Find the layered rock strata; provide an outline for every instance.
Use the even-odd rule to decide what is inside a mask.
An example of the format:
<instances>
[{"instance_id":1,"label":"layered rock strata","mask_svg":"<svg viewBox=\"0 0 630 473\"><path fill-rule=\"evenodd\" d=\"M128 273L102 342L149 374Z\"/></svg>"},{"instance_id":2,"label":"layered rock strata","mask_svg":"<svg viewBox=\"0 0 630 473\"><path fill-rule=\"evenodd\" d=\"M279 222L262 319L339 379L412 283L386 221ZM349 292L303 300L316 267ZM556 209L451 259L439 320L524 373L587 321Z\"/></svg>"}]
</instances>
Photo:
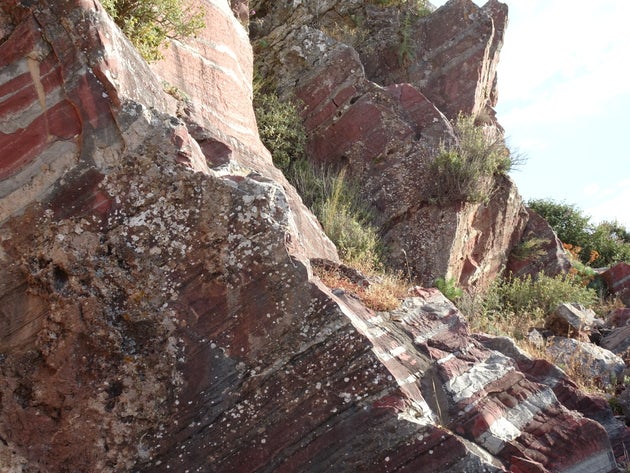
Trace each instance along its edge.
<instances>
[{"instance_id":1,"label":"layered rock strata","mask_svg":"<svg viewBox=\"0 0 630 473\"><path fill-rule=\"evenodd\" d=\"M336 260L335 250L278 172L252 132L250 88L241 89L251 69L251 57L242 28L224 0L208 1L207 31L189 43L174 43L168 60L157 68L188 95L191 103L178 103L163 91L162 81L141 59L96 2L10 1L0 5L1 212L0 217L0 466L3 471L202 472L416 471L421 472L533 471L606 472L615 470L613 449L625 431L606 415L611 412L580 392L560 373L542 375L523 354L505 354L470 336L457 309L435 291L419 292L395 312L375 314L341 291L331 291L312 276L309 257ZM175 61L192 77L214 78L205 85L190 84L173 72ZM225 83L237 87L229 92L238 110L221 103Z\"/></svg>"},{"instance_id":2,"label":"layered rock strata","mask_svg":"<svg viewBox=\"0 0 630 473\"><path fill-rule=\"evenodd\" d=\"M461 113L475 116L490 134L500 132L492 108L496 101L496 67L507 19L507 6L493 0L480 9L469 0L452 1L425 18L418 16L411 7L386 7L349 1L302 3L289 7L277 2L255 1L257 16L252 19L251 29L258 49L258 61L262 74L273 75L281 96L293 97L303 104L304 123L309 134L309 148L312 159L337 167L345 167L361 188L363 197L371 204L391 264L412 271L421 282L431 285L437 277L453 278L463 286L486 287L506 264L510 251L520 239L528 217L514 183L507 176L496 177L492 192L485 202L441 201L441 195L449 193L431 167L441 143L454 140L451 122Z\"/></svg>"}]
</instances>

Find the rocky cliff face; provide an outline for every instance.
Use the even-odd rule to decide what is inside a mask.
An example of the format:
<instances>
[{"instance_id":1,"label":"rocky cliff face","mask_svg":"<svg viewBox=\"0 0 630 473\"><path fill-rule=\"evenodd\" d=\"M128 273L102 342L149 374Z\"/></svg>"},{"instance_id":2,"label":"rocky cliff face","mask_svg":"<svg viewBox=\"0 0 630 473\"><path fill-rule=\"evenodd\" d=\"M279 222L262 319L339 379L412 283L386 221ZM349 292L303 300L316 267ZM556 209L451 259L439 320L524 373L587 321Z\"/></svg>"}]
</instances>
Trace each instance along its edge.
<instances>
[{"instance_id":1,"label":"rocky cliff face","mask_svg":"<svg viewBox=\"0 0 630 473\"><path fill-rule=\"evenodd\" d=\"M256 15L251 27L258 49L257 62L264 75L273 75L282 96L293 96L305 104L304 121L310 137L310 150L313 158L322 162L347 167L349 173L361 187L364 198L372 204L391 263L406 270L410 268L423 283L430 284L438 277L452 277L462 285L484 287L494 279L507 260L509 252L521 236L527 217L516 188L508 178L500 178L488 203L435 204L436 194L446 191L430 166L440 142L450 139L451 123L461 113L475 116L489 128L497 128L492 107L496 100L496 67L507 19L507 6L492 0L481 9L467 0L454 1L426 17L417 16L412 6L385 8L369 2L335 1L297 3L293 5L264 1L254 2Z\"/></svg>"},{"instance_id":2,"label":"rocky cliff face","mask_svg":"<svg viewBox=\"0 0 630 473\"><path fill-rule=\"evenodd\" d=\"M187 44L174 42L163 62L149 69L95 1L58 2L9 0L0 7L0 399L0 470L10 472L121 471L306 472L324 471L515 472L612 472L625 432L604 404L579 392L565 376L550 365L529 359L504 340L471 336L456 308L436 292L419 290L393 313L374 313L349 296L327 288L311 274L310 257L336 260L336 251L279 172L257 138L251 106L251 51L245 31L225 0L205 1L207 29ZM440 111L412 85L378 86L363 75L347 84L368 91L352 103L390 115L411 138L426 115L424 131L435 140L450 127ZM321 60L359 57L351 48L336 45L339 56L322 54ZM179 101L164 92L164 80L189 97ZM471 210L469 228L473 228L480 212ZM503 198L517 200L511 183ZM499 240L495 232L476 239Z\"/></svg>"}]
</instances>

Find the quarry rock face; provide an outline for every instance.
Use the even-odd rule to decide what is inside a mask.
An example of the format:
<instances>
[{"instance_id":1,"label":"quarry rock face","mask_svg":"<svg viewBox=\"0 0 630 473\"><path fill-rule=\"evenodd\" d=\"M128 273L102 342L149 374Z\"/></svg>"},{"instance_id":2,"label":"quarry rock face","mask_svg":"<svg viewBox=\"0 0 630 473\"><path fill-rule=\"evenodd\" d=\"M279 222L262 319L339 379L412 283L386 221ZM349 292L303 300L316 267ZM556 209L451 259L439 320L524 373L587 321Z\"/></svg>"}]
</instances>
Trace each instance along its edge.
<instances>
[{"instance_id":1,"label":"quarry rock face","mask_svg":"<svg viewBox=\"0 0 630 473\"><path fill-rule=\"evenodd\" d=\"M341 290L332 291L311 274L310 257L336 261L336 251L261 146L253 129L250 89L251 54L243 28L226 0L205 1L207 29L187 44L174 42L163 63L148 67L96 2L21 2L11 0L0 5L0 425L0 470L10 472L319 472L557 472L612 472L628 435L604 403L583 393L552 364L529 358L508 346L471 336L460 312L437 291L417 289L395 312L375 313ZM431 104L407 86L394 86L383 92L366 81L365 87L380 99L380 114L399 106L433 114L429 127L448 130L449 124ZM181 88L187 100L163 92ZM221 102L225 92L234 107Z\"/></svg>"},{"instance_id":2,"label":"quarry rock face","mask_svg":"<svg viewBox=\"0 0 630 473\"><path fill-rule=\"evenodd\" d=\"M450 2L429 16L421 17L410 8L387 8L370 4L362 5L350 1L301 3L289 8L279 2L253 2L257 13L250 26L257 54L257 64L262 74L273 76L281 97L292 97L303 105L302 115L309 137L309 153L313 160L333 167L344 168L361 189L362 195L371 206L391 264L414 274L422 283L431 285L437 277L452 278L464 286L487 287L506 263L511 249L520 239L528 218L515 185L509 178L497 175L491 196L484 202L438 202L445 190L431 166L441 143L454 139L451 122L461 113L476 116L482 125L496 130L492 107L496 100L496 65L506 22L507 6L493 0L481 9L469 1Z\"/></svg>"}]
</instances>

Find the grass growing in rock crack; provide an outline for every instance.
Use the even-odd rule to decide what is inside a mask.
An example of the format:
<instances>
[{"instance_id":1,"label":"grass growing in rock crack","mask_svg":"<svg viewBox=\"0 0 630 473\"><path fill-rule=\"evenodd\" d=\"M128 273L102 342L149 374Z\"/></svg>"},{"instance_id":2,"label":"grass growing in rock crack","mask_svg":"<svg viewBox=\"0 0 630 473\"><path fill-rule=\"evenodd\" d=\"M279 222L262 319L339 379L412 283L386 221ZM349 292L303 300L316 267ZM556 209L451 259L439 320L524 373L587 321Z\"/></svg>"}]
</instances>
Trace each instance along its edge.
<instances>
[{"instance_id":1,"label":"grass growing in rock crack","mask_svg":"<svg viewBox=\"0 0 630 473\"><path fill-rule=\"evenodd\" d=\"M476 126L474 117L460 114L454 124L455 141L443 143L431 165L431 170L434 174L436 183L435 198L438 203L443 204L459 201L482 203L488 202L494 192L496 184L496 176L505 175L517 165L522 163L523 159L520 155L511 153L505 144L502 134L493 127Z\"/></svg>"},{"instance_id":2,"label":"grass growing in rock crack","mask_svg":"<svg viewBox=\"0 0 630 473\"><path fill-rule=\"evenodd\" d=\"M261 139L272 155L274 164L282 171L301 196L304 202L318 218L324 231L336 246L344 263L360 270L372 281L368 288L357 288L353 290L367 305L377 310L390 310L398 305L403 286L405 293L409 285L399 275L386 272L381 261L380 239L375 227L371 224L372 214L361 197L358 188L346 174L345 170L315 165L307 161L305 150L306 136L297 105L289 101L282 102L270 89L269 85L260 83L254 85L254 106ZM341 285L339 275L321 273L322 279L329 284Z\"/></svg>"}]
</instances>

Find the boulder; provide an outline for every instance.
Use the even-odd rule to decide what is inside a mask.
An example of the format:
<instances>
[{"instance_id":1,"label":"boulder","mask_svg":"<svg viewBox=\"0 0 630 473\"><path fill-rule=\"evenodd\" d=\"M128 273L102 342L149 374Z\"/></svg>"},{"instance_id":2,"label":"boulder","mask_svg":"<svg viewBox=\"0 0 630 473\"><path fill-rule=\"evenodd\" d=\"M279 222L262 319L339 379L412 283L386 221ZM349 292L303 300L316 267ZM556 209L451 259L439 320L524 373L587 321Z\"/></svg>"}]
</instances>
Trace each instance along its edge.
<instances>
[{"instance_id":1,"label":"boulder","mask_svg":"<svg viewBox=\"0 0 630 473\"><path fill-rule=\"evenodd\" d=\"M589 383L593 382L604 387L614 386L621 377L625 367L623 359L606 349L589 343L569 338L556 336L549 338L546 350L548 355L561 367L573 373Z\"/></svg>"},{"instance_id":2,"label":"boulder","mask_svg":"<svg viewBox=\"0 0 630 473\"><path fill-rule=\"evenodd\" d=\"M630 362L630 325L625 325L625 326L612 329L602 340L601 345L604 348L616 354L626 360L626 363Z\"/></svg>"},{"instance_id":3,"label":"boulder","mask_svg":"<svg viewBox=\"0 0 630 473\"><path fill-rule=\"evenodd\" d=\"M619 308L615 309L612 313L610 313L607 319L607 324L611 327L622 327L630 324L630 308Z\"/></svg>"},{"instance_id":4,"label":"boulder","mask_svg":"<svg viewBox=\"0 0 630 473\"><path fill-rule=\"evenodd\" d=\"M545 328L549 330L554 334L560 337L569 337L579 339L587 342L589 338L589 332L594 328L595 322L595 312L579 304L569 303L564 303L557 307L555 311L548 315L545 321Z\"/></svg>"},{"instance_id":5,"label":"boulder","mask_svg":"<svg viewBox=\"0 0 630 473\"><path fill-rule=\"evenodd\" d=\"M627 307L630 307L630 264L622 262L615 265L602 273L601 276L607 284L609 290L614 294L618 295Z\"/></svg>"},{"instance_id":6,"label":"boulder","mask_svg":"<svg viewBox=\"0 0 630 473\"><path fill-rule=\"evenodd\" d=\"M527 209L527 222L520 240L511 251L506 270L514 276L519 278L527 276L535 277L541 273L551 277L568 272L571 268L571 264L559 239L547 221L530 209Z\"/></svg>"}]
</instances>

